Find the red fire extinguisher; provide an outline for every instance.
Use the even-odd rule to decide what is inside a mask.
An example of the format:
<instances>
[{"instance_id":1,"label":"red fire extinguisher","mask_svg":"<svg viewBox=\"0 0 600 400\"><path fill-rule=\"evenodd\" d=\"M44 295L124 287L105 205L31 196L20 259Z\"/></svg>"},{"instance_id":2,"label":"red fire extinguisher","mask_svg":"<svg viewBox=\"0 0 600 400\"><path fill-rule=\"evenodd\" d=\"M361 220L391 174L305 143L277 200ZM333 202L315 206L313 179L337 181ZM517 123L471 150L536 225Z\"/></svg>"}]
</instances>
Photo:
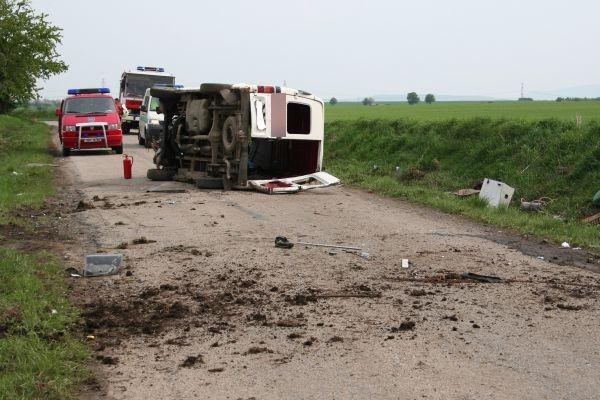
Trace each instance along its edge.
<instances>
[{"instance_id":1,"label":"red fire extinguisher","mask_svg":"<svg viewBox=\"0 0 600 400\"><path fill-rule=\"evenodd\" d=\"M132 173L133 157L126 154L124 154L123 165L124 179L131 179L132 177Z\"/></svg>"}]
</instances>

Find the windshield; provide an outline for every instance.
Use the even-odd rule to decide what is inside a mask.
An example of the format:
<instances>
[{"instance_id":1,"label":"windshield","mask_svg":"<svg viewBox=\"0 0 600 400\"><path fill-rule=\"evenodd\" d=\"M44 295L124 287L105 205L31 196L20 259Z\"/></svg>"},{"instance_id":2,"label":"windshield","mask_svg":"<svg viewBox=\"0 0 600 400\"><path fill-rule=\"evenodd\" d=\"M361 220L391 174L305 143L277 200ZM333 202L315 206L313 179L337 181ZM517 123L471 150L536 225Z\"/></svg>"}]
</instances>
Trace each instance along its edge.
<instances>
[{"instance_id":1,"label":"windshield","mask_svg":"<svg viewBox=\"0 0 600 400\"><path fill-rule=\"evenodd\" d=\"M116 112L114 101L112 98L104 97L88 97L86 98L77 98L67 99L65 103L64 112L66 114L82 114L105 113L112 113Z\"/></svg>"},{"instance_id":2,"label":"windshield","mask_svg":"<svg viewBox=\"0 0 600 400\"><path fill-rule=\"evenodd\" d=\"M147 89L152 87L156 84L174 85L174 77L166 76L146 75L130 74L126 76L125 89L125 97L142 97Z\"/></svg>"}]
</instances>

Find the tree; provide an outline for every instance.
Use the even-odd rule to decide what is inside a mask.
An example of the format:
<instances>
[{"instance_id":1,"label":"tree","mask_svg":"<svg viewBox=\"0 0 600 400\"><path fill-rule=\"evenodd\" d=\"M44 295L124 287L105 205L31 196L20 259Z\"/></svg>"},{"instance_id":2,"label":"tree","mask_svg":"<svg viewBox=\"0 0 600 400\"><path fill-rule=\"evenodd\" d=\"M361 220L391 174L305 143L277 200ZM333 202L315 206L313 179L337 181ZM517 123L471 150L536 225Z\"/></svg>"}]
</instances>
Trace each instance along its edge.
<instances>
[{"instance_id":1,"label":"tree","mask_svg":"<svg viewBox=\"0 0 600 400\"><path fill-rule=\"evenodd\" d=\"M373 105L375 101L373 97L365 97L362 102L363 105Z\"/></svg>"},{"instance_id":2,"label":"tree","mask_svg":"<svg viewBox=\"0 0 600 400\"><path fill-rule=\"evenodd\" d=\"M427 104L431 104L436 101L435 97L434 95L430 93L425 96L425 101Z\"/></svg>"},{"instance_id":3,"label":"tree","mask_svg":"<svg viewBox=\"0 0 600 400\"><path fill-rule=\"evenodd\" d=\"M19 104L24 103L36 97L39 90L36 86L37 79L47 79L51 76L66 71L68 67L59 57L56 48L61 42L62 36L62 29L52 25L47 19L48 15L43 13L36 13L31 7L29 0L0 0L0 65L0 113L5 113Z\"/></svg>"},{"instance_id":4,"label":"tree","mask_svg":"<svg viewBox=\"0 0 600 400\"><path fill-rule=\"evenodd\" d=\"M334 105L338 103L338 102L337 98L333 97L332 97L329 102L332 105Z\"/></svg>"},{"instance_id":5,"label":"tree","mask_svg":"<svg viewBox=\"0 0 600 400\"><path fill-rule=\"evenodd\" d=\"M412 93L408 93L407 98L408 103L411 105L416 104L420 102L420 99L417 93L415 92L410 92Z\"/></svg>"}]
</instances>

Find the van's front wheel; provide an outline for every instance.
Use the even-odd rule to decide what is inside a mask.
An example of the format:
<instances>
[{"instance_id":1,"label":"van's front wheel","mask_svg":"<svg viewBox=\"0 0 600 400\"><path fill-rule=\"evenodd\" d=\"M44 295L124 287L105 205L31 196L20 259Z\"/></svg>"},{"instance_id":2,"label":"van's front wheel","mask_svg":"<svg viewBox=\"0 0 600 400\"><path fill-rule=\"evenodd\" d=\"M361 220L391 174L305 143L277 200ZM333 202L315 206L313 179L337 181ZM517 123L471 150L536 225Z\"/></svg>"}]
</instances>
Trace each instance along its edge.
<instances>
[{"instance_id":1,"label":"van's front wheel","mask_svg":"<svg viewBox=\"0 0 600 400\"><path fill-rule=\"evenodd\" d=\"M123 146L121 145L122 146L114 147L113 150L114 150L116 154L123 154Z\"/></svg>"}]
</instances>

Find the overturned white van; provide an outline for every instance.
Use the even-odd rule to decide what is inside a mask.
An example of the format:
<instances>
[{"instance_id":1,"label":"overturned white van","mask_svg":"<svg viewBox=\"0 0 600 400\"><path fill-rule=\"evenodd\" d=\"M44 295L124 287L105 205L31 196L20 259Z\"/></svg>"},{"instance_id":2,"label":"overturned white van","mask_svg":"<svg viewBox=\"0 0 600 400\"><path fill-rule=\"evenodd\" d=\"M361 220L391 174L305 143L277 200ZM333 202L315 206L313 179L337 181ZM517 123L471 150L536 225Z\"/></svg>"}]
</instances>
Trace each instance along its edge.
<instances>
[{"instance_id":1,"label":"overturned white van","mask_svg":"<svg viewBox=\"0 0 600 400\"><path fill-rule=\"evenodd\" d=\"M159 99L165 122L154 159L157 168L148 171L148 178L154 180L176 180L193 182L203 188L247 189L252 188L269 193L289 193L311 188L327 186L339 183L338 179L322 170L324 135L324 105L322 100L312 94L298 90L273 86L258 86L242 84L202 84L199 89L156 87L151 89L151 95Z\"/></svg>"}]
</instances>

